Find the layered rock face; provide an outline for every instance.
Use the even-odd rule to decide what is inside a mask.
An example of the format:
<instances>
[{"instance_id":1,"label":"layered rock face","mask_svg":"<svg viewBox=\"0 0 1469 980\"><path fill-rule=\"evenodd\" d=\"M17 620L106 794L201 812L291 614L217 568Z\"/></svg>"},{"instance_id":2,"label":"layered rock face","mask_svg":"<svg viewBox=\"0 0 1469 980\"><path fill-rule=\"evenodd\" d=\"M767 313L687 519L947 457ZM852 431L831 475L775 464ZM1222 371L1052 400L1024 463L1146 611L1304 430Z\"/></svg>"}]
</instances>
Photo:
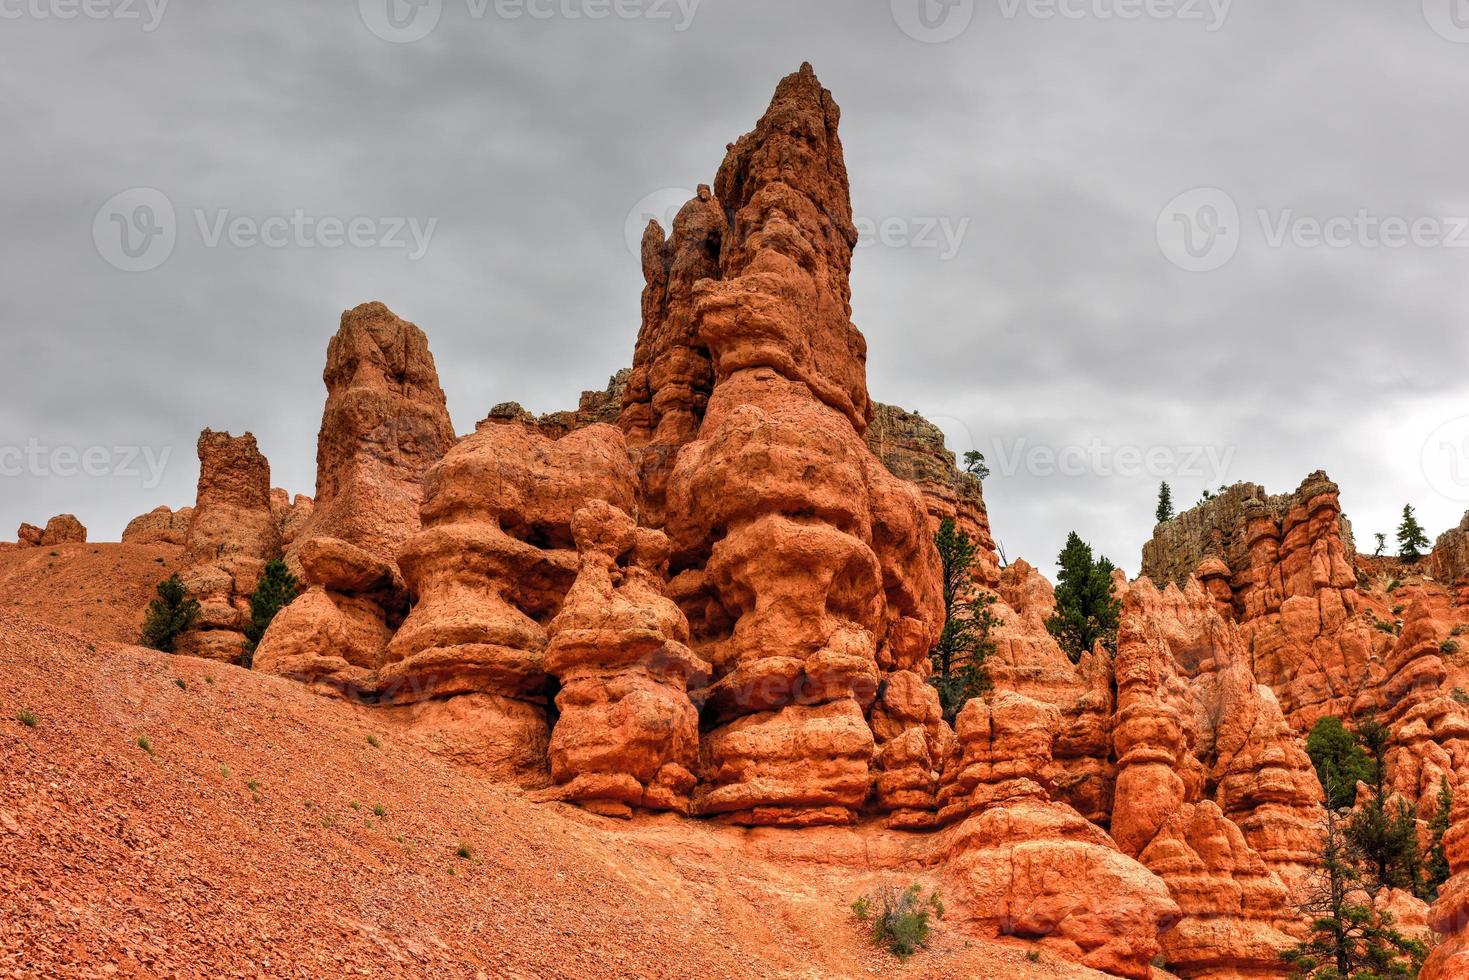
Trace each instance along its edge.
<instances>
[{"instance_id":1,"label":"layered rock face","mask_svg":"<svg viewBox=\"0 0 1469 980\"><path fill-rule=\"evenodd\" d=\"M1455 789L1450 828L1444 836L1445 850L1453 876L1440 890L1438 899L1431 908L1429 923L1434 931L1445 938L1432 952L1420 974L1421 980L1458 980L1469 975L1469 788L1460 780Z\"/></svg>"},{"instance_id":2,"label":"layered rock face","mask_svg":"<svg viewBox=\"0 0 1469 980\"><path fill-rule=\"evenodd\" d=\"M1268 687L1256 686L1238 628L1221 615L1212 598L1194 578L1183 591L1171 584L1161 593L1144 578L1126 589L1117 656L1118 711L1112 737L1119 770L1111 830L1120 848L1161 876L1183 911L1181 921L1161 939L1169 962L1187 975L1274 975L1296 917L1291 899L1303 885L1320 846L1321 793L1312 767Z\"/></svg>"},{"instance_id":3,"label":"layered rock face","mask_svg":"<svg viewBox=\"0 0 1469 980\"><path fill-rule=\"evenodd\" d=\"M923 495L933 530L945 519L954 519L957 528L971 539L979 548L974 570L977 582L990 590L998 589L1000 580L1000 566L984 500L982 479L959 469L953 452L947 448L942 430L917 414L874 402L874 415L866 434L866 442L871 450L895 476L918 486Z\"/></svg>"},{"instance_id":4,"label":"layered rock face","mask_svg":"<svg viewBox=\"0 0 1469 980\"><path fill-rule=\"evenodd\" d=\"M575 512L572 528L580 554L580 569L562 610L550 624L544 665L562 684L555 701L560 713L550 744L551 776L563 786L562 797L600 811L626 817L634 807L687 812L698 752L698 711L686 693L691 679L702 688L710 668L688 649L689 630L685 616L662 592L670 544L663 533L639 527L625 512L600 499Z\"/></svg>"},{"instance_id":5,"label":"layered rock face","mask_svg":"<svg viewBox=\"0 0 1469 980\"><path fill-rule=\"evenodd\" d=\"M418 528L422 478L456 441L427 339L419 327L398 318L384 304L373 302L343 313L340 328L329 344L323 379L328 392L318 443L316 496L313 511L301 538L330 537L347 541L382 562L395 563L398 550Z\"/></svg>"},{"instance_id":6,"label":"layered rock face","mask_svg":"<svg viewBox=\"0 0 1469 980\"><path fill-rule=\"evenodd\" d=\"M1151 960L1159 953L1159 934L1176 920L1180 910L1158 878L1121 852L1109 836L1068 807L1049 798L1050 748L1061 723L1060 713L1050 705L1008 692L968 703L957 719L954 747L943 773L942 814L946 819L966 818L951 842L949 871L959 877L964 914L994 933L1036 941L1081 964L1123 977L1149 977Z\"/></svg>"},{"instance_id":7,"label":"layered rock face","mask_svg":"<svg viewBox=\"0 0 1469 980\"><path fill-rule=\"evenodd\" d=\"M419 512L424 475L456 441L426 337L417 327L398 318L380 303L367 303L343 314L340 327L329 344L323 377L328 393L318 440L317 496L287 503L280 494L273 503L291 564L307 589L304 595L279 615L263 639L255 659L255 667L356 696L376 696L376 671L385 663L387 643L407 612L408 596L398 566L399 551L420 526Z\"/></svg>"},{"instance_id":8,"label":"layered rock face","mask_svg":"<svg viewBox=\"0 0 1469 980\"><path fill-rule=\"evenodd\" d=\"M122 542L128 544L165 544L182 546L186 544L193 512L193 507L183 507L176 511L166 506L161 506L146 514L134 518L126 527L122 536Z\"/></svg>"},{"instance_id":9,"label":"layered rock face","mask_svg":"<svg viewBox=\"0 0 1469 980\"><path fill-rule=\"evenodd\" d=\"M849 320L849 270L855 238L834 102L807 66L781 83L761 123L731 148L712 191L703 188L675 225L667 283L659 279L663 263L649 259L652 318L636 361L622 422L642 455L650 512L664 511L673 550L673 593L690 620L695 649L715 670L705 709L717 726L705 738L698 809L739 822L791 824L849 822L868 794L875 742L863 714L877 693L881 670L919 666L938 628L937 566L920 495L881 466L862 440L871 412L865 385L865 342ZM718 240L718 277L693 282L688 311L680 277L713 272L703 261ZM700 416L702 352L707 352L713 387ZM683 439L664 485L660 458ZM716 237L709 222L732 216ZM646 368L648 397L644 402L640 368Z\"/></svg>"},{"instance_id":10,"label":"layered rock face","mask_svg":"<svg viewBox=\"0 0 1469 980\"><path fill-rule=\"evenodd\" d=\"M197 626L179 640L178 652L234 663L244 652L244 629L249 612L248 596L256 589L266 562L281 555L280 529L272 505L269 464L250 432L238 437L205 428L197 443L200 470L196 502L188 521L183 560L188 567L181 577L191 596L202 604Z\"/></svg>"}]
</instances>

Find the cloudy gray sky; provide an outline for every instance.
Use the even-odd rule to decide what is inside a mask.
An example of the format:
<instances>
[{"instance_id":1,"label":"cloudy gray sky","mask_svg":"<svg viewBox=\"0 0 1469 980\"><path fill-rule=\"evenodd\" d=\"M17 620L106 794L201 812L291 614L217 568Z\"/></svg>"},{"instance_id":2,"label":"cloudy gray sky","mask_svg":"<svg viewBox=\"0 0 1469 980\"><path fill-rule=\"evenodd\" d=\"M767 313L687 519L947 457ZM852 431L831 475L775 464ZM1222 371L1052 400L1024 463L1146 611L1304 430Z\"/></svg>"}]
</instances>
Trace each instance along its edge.
<instances>
[{"instance_id":1,"label":"cloudy gray sky","mask_svg":"<svg viewBox=\"0 0 1469 980\"><path fill-rule=\"evenodd\" d=\"M864 242L855 263L855 320L869 339L871 392L940 422L956 447L986 452L991 519L1008 552L1047 566L1073 527L1134 573L1163 477L1187 503L1205 486L1245 479L1286 491L1319 467L1339 481L1362 542L1413 501L1432 534L1458 522L1469 500L1469 399L1462 314L1469 305L1469 133L1458 121L1469 76L1469 5L1457 0L1237 0L605 0L351 0L253 0L248 4L111 0L0 0L0 189L7 232L1 239L0 529L72 510L104 541L156 503L189 504L197 471L193 443L202 426L255 432L281 486L311 493L325 347L342 309L376 298L427 330L460 432L509 398L540 412L566 407L631 359L642 281L626 230L714 173L727 143L754 124L779 77L808 59L844 108L843 135Z\"/></svg>"}]
</instances>

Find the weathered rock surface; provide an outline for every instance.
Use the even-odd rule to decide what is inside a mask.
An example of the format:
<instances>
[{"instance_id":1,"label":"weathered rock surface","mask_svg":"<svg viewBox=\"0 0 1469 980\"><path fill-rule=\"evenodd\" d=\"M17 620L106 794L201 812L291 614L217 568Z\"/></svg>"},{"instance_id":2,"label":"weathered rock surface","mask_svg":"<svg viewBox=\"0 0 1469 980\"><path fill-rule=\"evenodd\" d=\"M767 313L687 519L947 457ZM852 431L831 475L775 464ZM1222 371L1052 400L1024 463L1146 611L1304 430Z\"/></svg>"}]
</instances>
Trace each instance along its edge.
<instances>
[{"instance_id":1,"label":"weathered rock surface","mask_svg":"<svg viewBox=\"0 0 1469 980\"><path fill-rule=\"evenodd\" d=\"M1469 975L1469 788L1461 778L1455 785L1450 827L1443 838L1452 876L1440 890L1429 916L1429 923L1434 931L1445 938L1432 952L1420 974L1420 980L1458 980Z\"/></svg>"},{"instance_id":2,"label":"weathered rock surface","mask_svg":"<svg viewBox=\"0 0 1469 980\"><path fill-rule=\"evenodd\" d=\"M628 815L634 807L688 812L698 753L698 710L686 693L691 678L702 687L710 669L688 649L689 632L685 616L663 592L669 545L663 533L638 527L630 516L601 499L577 510L571 527L580 553L580 569L561 611L549 625L544 667L562 683L555 702L560 713L550 744L551 772L564 798L611 815Z\"/></svg>"},{"instance_id":3,"label":"weathered rock surface","mask_svg":"<svg viewBox=\"0 0 1469 980\"><path fill-rule=\"evenodd\" d=\"M382 562L394 563L399 549L418 528L422 478L456 441L426 336L418 327L397 317L381 303L372 302L343 313L340 328L329 344L323 377L328 394L318 440L317 485L312 513L298 538L331 537L347 541Z\"/></svg>"},{"instance_id":4,"label":"weathered rock surface","mask_svg":"<svg viewBox=\"0 0 1469 980\"><path fill-rule=\"evenodd\" d=\"M193 507L183 507L176 511L166 506L161 506L146 514L134 518L126 527L122 536L122 542L128 544L159 544L182 545L186 543L193 512Z\"/></svg>"},{"instance_id":5,"label":"weathered rock surface","mask_svg":"<svg viewBox=\"0 0 1469 980\"><path fill-rule=\"evenodd\" d=\"M979 584L992 590L999 586L1000 566L984 500L982 479L958 468L954 453L947 448L942 431L918 414L880 403L874 403L874 416L865 436L870 449L894 475L918 486L923 495L934 531L944 519L949 519L979 547L974 573Z\"/></svg>"},{"instance_id":6,"label":"weathered rock surface","mask_svg":"<svg viewBox=\"0 0 1469 980\"><path fill-rule=\"evenodd\" d=\"M75 516L70 514L62 514L51 518L43 529L28 523L21 524L17 532L17 542L20 547L50 547L63 544L85 543L87 539L87 530Z\"/></svg>"},{"instance_id":7,"label":"weathered rock surface","mask_svg":"<svg viewBox=\"0 0 1469 980\"><path fill-rule=\"evenodd\" d=\"M623 419L639 448L664 447L698 433L679 450L665 486L650 495L652 513L664 510L673 550L673 594L690 619L696 652L715 669L706 712L721 726L706 737L699 809L754 823L819 823L851 820L867 793L874 742L863 715L879 689L880 663L899 670L920 664L938 628L937 566L921 496L883 467L862 440L871 412L865 385L865 343L850 320L848 275L856 237L837 126L839 111L808 66L783 80L759 125L730 148L711 195L706 188L684 212L694 237L674 235L674 252L712 241L705 224L717 211L732 216L719 239L719 278L694 282L691 326L646 324ZM698 421L699 385L686 345L692 336L708 355L714 385ZM650 369L646 412L637 368L658 362L668 368ZM656 379L666 374L676 391L665 400ZM801 785L787 785L804 766Z\"/></svg>"}]
</instances>

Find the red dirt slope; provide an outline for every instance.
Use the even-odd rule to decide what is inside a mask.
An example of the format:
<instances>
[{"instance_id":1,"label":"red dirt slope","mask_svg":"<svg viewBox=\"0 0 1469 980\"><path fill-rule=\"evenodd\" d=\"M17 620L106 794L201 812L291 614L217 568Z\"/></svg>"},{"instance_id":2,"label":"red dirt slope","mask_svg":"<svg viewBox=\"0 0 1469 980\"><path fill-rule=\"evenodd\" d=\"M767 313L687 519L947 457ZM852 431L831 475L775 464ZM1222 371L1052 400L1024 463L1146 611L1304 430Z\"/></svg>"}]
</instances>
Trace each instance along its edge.
<instances>
[{"instance_id":1,"label":"red dirt slope","mask_svg":"<svg viewBox=\"0 0 1469 980\"><path fill-rule=\"evenodd\" d=\"M154 596L156 584L182 568L178 560L183 550L179 546L102 543L85 543L21 549L0 549L0 612L13 613L80 632L94 639L136 643L146 607Z\"/></svg>"},{"instance_id":2,"label":"red dirt slope","mask_svg":"<svg viewBox=\"0 0 1469 980\"><path fill-rule=\"evenodd\" d=\"M1100 976L1065 964L1027 962L1024 946L975 942L941 923L932 948L902 963L869 947L846 905L880 881L927 881L920 869L887 873L868 871L900 845L874 831L746 831L664 816L619 823L558 804L542 804L441 761L370 709L319 698L297 684L203 661L102 642L93 652L83 637L10 615L0 617L0 975L63 977L554 977Z\"/></svg>"}]
</instances>

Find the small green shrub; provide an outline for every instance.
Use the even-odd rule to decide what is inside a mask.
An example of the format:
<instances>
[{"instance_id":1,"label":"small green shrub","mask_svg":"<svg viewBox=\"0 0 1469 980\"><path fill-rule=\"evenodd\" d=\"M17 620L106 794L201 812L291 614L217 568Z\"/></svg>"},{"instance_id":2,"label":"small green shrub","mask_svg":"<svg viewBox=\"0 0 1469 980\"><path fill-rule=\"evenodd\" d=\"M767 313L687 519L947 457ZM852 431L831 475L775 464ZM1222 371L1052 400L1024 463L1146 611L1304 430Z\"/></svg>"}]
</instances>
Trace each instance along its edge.
<instances>
[{"instance_id":1,"label":"small green shrub","mask_svg":"<svg viewBox=\"0 0 1469 980\"><path fill-rule=\"evenodd\" d=\"M142 631L141 638L143 645L162 652L171 653L179 636L186 632L198 619L201 609L199 601L187 597L187 590L179 575L175 573L156 587L158 597L150 603Z\"/></svg>"},{"instance_id":2,"label":"small green shrub","mask_svg":"<svg viewBox=\"0 0 1469 980\"><path fill-rule=\"evenodd\" d=\"M1395 634L1396 630L1394 624L1386 621L1377 620L1374 625L1379 631L1390 634Z\"/></svg>"},{"instance_id":3,"label":"small green shrub","mask_svg":"<svg viewBox=\"0 0 1469 980\"><path fill-rule=\"evenodd\" d=\"M1031 950L1026 953L1026 960L1031 963L1038 963L1040 960L1040 952L1037 950Z\"/></svg>"},{"instance_id":4,"label":"small green shrub","mask_svg":"<svg viewBox=\"0 0 1469 980\"><path fill-rule=\"evenodd\" d=\"M174 684L181 690L187 690L187 686L186 682L182 679L175 679Z\"/></svg>"},{"instance_id":5,"label":"small green shrub","mask_svg":"<svg viewBox=\"0 0 1469 980\"><path fill-rule=\"evenodd\" d=\"M931 930L931 918L943 919L945 908L936 890L925 898L919 885L914 884L903 890L890 885L881 886L873 896L860 899L851 906L859 921L869 924L871 941L876 945L885 947L896 956L905 958L927 944Z\"/></svg>"},{"instance_id":6,"label":"small green shrub","mask_svg":"<svg viewBox=\"0 0 1469 980\"><path fill-rule=\"evenodd\" d=\"M381 748L381 740L374 734L369 734L367 737L367 743L372 747L377 748Z\"/></svg>"},{"instance_id":7,"label":"small green shrub","mask_svg":"<svg viewBox=\"0 0 1469 980\"><path fill-rule=\"evenodd\" d=\"M251 618L245 629L246 643L241 665L247 668L253 667L254 652L276 614L292 602L301 590L300 582L289 570L283 560L276 559L267 563L262 577L256 589L250 598Z\"/></svg>"},{"instance_id":8,"label":"small green shrub","mask_svg":"<svg viewBox=\"0 0 1469 980\"><path fill-rule=\"evenodd\" d=\"M22 725L32 728L36 727L38 722L38 718L36 714L28 710L22 710L17 713L16 718Z\"/></svg>"},{"instance_id":9,"label":"small green shrub","mask_svg":"<svg viewBox=\"0 0 1469 980\"><path fill-rule=\"evenodd\" d=\"M372 811L374 815L380 818L385 816L387 811L382 804L374 804Z\"/></svg>"},{"instance_id":10,"label":"small green shrub","mask_svg":"<svg viewBox=\"0 0 1469 980\"><path fill-rule=\"evenodd\" d=\"M1458 624L1450 632L1450 636L1455 637L1463 635L1465 632L1469 632L1469 627L1467 627L1463 624Z\"/></svg>"},{"instance_id":11,"label":"small green shrub","mask_svg":"<svg viewBox=\"0 0 1469 980\"><path fill-rule=\"evenodd\" d=\"M1456 686L1452 692L1452 697L1458 704L1469 705L1469 691L1465 691L1464 688Z\"/></svg>"},{"instance_id":12,"label":"small green shrub","mask_svg":"<svg viewBox=\"0 0 1469 980\"><path fill-rule=\"evenodd\" d=\"M472 857L472 851L466 844L460 843L456 851L456 855L461 859L468 860Z\"/></svg>"},{"instance_id":13,"label":"small green shrub","mask_svg":"<svg viewBox=\"0 0 1469 980\"><path fill-rule=\"evenodd\" d=\"M232 777L232 770L226 765L220 765L220 774L223 778L228 779Z\"/></svg>"},{"instance_id":14,"label":"small green shrub","mask_svg":"<svg viewBox=\"0 0 1469 980\"><path fill-rule=\"evenodd\" d=\"M137 746L151 757L155 755L151 742L146 736L140 736L136 741Z\"/></svg>"},{"instance_id":15,"label":"small green shrub","mask_svg":"<svg viewBox=\"0 0 1469 980\"><path fill-rule=\"evenodd\" d=\"M246 787L253 793L258 792L259 785L257 781L252 779L246 781Z\"/></svg>"},{"instance_id":16,"label":"small green shrub","mask_svg":"<svg viewBox=\"0 0 1469 980\"><path fill-rule=\"evenodd\" d=\"M1402 604L1398 604L1393 606L1391 611L1393 616L1400 616L1406 608L1406 606Z\"/></svg>"},{"instance_id":17,"label":"small green shrub","mask_svg":"<svg viewBox=\"0 0 1469 980\"><path fill-rule=\"evenodd\" d=\"M360 810L360 804L356 800L349 802L349 807L355 811Z\"/></svg>"},{"instance_id":18,"label":"small green shrub","mask_svg":"<svg viewBox=\"0 0 1469 980\"><path fill-rule=\"evenodd\" d=\"M1390 594L1396 591L1401 585L1401 581L1395 578L1390 580L1389 584L1387 586L1385 591Z\"/></svg>"},{"instance_id":19,"label":"small green shrub","mask_svg":"<svg viewBox=\"0 0 1469 980\"><path fill-rule=\"evenodd\" d=\"M1459 643L1452 639L1446 639L1439 645L1440 652L1445 655L1453 655L1458 653L1460 649Z\"/></svg>"}]
</instances>

